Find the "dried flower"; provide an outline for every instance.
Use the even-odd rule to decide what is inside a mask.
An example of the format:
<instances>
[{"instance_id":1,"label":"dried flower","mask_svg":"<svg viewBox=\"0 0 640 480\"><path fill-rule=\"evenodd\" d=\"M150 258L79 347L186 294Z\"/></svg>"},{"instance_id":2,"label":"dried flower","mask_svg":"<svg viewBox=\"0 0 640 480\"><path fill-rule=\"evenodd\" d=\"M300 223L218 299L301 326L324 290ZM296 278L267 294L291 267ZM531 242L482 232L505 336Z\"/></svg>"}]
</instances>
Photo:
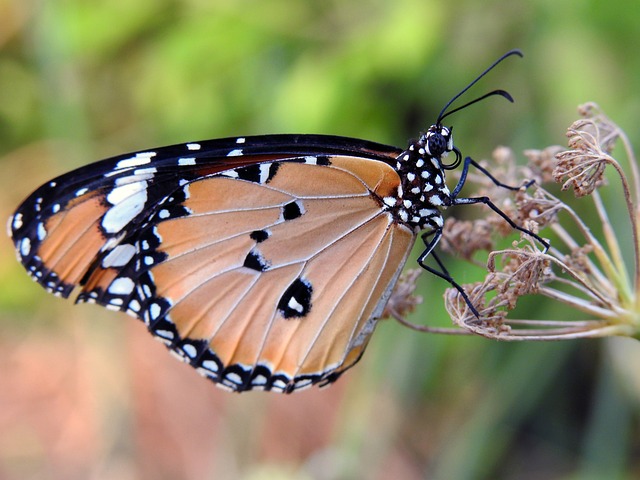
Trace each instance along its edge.
<instances>
[{"instance_id":1,"label":"dried flower","mask_svg":"<svg viewBox=\"0 0 640 480\"><path fill-rule=\"evenodd\" d=\"M541 151L526 151L530 164L527 171L540 181L534 188L517 192L515 204L511 199L505 207L516 211L510 216L535 233L542 229L553 234L552 246L547 253L532 239L525 236L512 248L490 252L487 266L488 274L483 282L463 286L480 317L475 316L457 290L451 287L445 294L445 304L456 325L469 332L504 340L544 340L617 335L640 337L640 272L639 217L640 180L636 160L626 135L594 104L587 104L579 109L583 118L573 123L568 131L570 150L562 151L553 146ZM511 320L507 315L524 295L537 295L568 305L572 310L583 312L587 318L575 320ZM619 178L629 219L629 232L613 231L605 205L597 190L605 186L604 173L606 167L613 167ZM593 213L584 220L564 201L554 196L542 187L552 179L562 183L562 189L572 188L576 196L591 199ZM634 258L634 276L629 278L618 238L633 238ZM611 153L617 141L623 142L628 160L630 178ZM487 220L481 219L477 225L464 225L467 232L485 229ZM490 197L502 208L504 195ZM592 232L603 231L602 243ZM499 154L503 158L509 157L502 149Z\"/></svg>"},{"instance_id":2,"label":"dried flower","mask_svg":"<svg viewBox=\"0 0 640 480\"><path fill-rule=\"evenodd\" d=\"M492 234L494 229L491 223L485 219L481 219L474 221L461 220L451 217L446 220L446 224L440 244L440 248L446 252L468 261L473 261L474 254L478 251L488 251L492 249L494 245Z\"/></svg>"},{"instance_id":3,"label":"dried flower","mask_svg":"<svg viewBox=\"0 0 640 480\"><path fill-rule=\"evenodd\" d=\"M411 269L402 273L394 287L381 316L383 318L389 318L404 319L406 315L413 312L417 305L421 304L424 299L420 296L415 296L414 293L416 289L418 279L423 270L420 269Z\"/></svg>"},{"instance_id":4,"label":"dried flower","mask_svg":"<svg viewBox=\"0 0 640 480\"><path fill-rule=\"evenodd\" d=\"M531 169L531 173L526 176L534 180L539 184L549 183L554 181L553 172L557 162L556 155L564 149L564 147L554 145L541 150L530 149L524 151L524 155L528 158Z\"/></svg>"}]
</instances>

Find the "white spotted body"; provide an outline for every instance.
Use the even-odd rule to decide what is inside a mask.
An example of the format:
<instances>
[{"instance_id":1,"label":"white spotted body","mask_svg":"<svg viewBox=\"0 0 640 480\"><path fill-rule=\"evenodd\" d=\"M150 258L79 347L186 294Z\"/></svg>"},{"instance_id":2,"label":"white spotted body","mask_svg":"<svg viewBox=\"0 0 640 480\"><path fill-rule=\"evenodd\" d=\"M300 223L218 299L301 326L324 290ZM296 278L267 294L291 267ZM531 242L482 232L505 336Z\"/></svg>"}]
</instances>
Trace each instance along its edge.
<instances>
[{"instance_id":1,"label":"white spotted body","mask_svg":"<svg viewBox=\"0 0 640 480\"><path fill-rule=\"evenodd\" d=\"M397 157L396 169L402 181L401 187L395 196L384 198L383 202L398 219L409 226L417 233L424 230L437 230L443 228L443 219L440 209L449 206L451 202L450 192L445 182L445 170L452 166L442 164L442 158L454 149L451 129L440 125L433 125L421 136L419 140L410 144L408 148Z\"/></svg>"}]
</instances>

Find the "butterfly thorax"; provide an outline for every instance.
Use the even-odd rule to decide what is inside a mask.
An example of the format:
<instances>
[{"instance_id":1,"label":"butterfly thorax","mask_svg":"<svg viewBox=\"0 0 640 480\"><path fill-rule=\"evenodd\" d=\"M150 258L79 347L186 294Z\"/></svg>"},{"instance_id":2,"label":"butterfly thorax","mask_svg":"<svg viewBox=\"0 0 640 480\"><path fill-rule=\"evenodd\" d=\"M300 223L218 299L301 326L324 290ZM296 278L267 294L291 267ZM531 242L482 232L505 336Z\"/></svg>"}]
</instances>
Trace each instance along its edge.
<instances>
[{"instance_id":1,"label":"butterfly thorax","mask_svg":"<svg viewBox=\"0 0 640 480\"><path fill-rule=\"evenodd\" d=\"M453 150L453 142L451 134L451 129L440 125L432 125L418 140L410 143L407 149L396 158L396 170L402 180L397 197L388 197L383 200L400 222L404 223L417 232L427 229L437 229L442 228L443 220L440 210L450 204L450 192L445 182L445 167L441 160L449 152Z\"/></svg>"}]
</instances>

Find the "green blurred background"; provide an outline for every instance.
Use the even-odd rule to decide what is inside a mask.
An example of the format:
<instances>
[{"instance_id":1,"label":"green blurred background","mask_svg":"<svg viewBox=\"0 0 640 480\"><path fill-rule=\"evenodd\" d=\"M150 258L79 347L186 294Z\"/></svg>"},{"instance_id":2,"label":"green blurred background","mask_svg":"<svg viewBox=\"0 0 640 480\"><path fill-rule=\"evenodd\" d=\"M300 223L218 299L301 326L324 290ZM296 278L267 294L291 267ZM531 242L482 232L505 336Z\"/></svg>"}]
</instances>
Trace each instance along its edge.
<instances>
[{"instance_id":1,"label":"green blurred background","mask_svg":"<svg viewBox=\"0 0 640 480\"><path fill-rule=\"evenodd\" d=\"M6 219L18 203L41 183L72 168L112 155L153 146L226 136L274 133L324 133L357 137L402 146L435 119L444 102L508 48L522 48L525 60L511 59L490 75L475 92L504 87L516 98L515 106L496 98L451 117L459 149L476 158L488 158L493 147L504 143L518 151L565 142L564 130L576 117L576 105L589 100L598 102L638 145L640 114L640 3L633 1L559 1L327 0L320 2L274 0L170 1L3 0L0 4L0 215ZM416 333L389 321L380 325L362 361L330 389L285 396L257 394L233 395L219 390L173 359L133 319L91 306L77 306L52 297L30 281L15 260L9 239L0 240L0 479L195 479L204 478L431 479L628 479L640 477L640 345L630 340L597 340L542 344L503 344L479 338L443 337ZM424 278L420 290L426 301L411 318L415 322L448 325L442 303L443 281ZM445 258L455 277L464 284L481 276L456 259Z\"/></svg>"}]
</instances>

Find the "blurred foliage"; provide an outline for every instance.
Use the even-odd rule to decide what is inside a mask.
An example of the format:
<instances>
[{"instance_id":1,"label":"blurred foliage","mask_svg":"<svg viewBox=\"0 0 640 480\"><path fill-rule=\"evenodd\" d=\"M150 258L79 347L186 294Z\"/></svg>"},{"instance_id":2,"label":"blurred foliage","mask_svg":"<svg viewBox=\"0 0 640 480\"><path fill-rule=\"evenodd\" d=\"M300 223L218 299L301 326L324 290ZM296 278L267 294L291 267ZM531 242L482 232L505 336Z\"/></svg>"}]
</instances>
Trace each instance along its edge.
<instances>
[{"instance_id":1,"label":"blurred foliage","mask_svg":"<svg viewBox=\"0 0 640 480\"><path fill-rule=\"evenodd\" d=\"M596 100L636 143L640 137L632 128L640 123L640 57L634 53L640 36L640 3L620 0L508 1L379 0L306 2L278 0L49 1L5 0L0 5L0 213L4 219L29 192L45 181L72 168L111 155L152 146L226 136L272 133L325 133L358 137L401 146L432 122L445 102L500 54L514 47L524 50L525 60L509 60L473 90L477 93L504 87L517 99L514 106L495 98L450 117L462 153L483 159L501 142L519 151L561 142L579 103ZM386 321L379 328L363 360L330 390L306 392L286 398L255 394L237 396L221 392L172 359L132 321L90 306L77 307L49 296L30 282L16 261L8 238L0 241L0 478L336 478L565 478L636 478L640 477L639 345L623 340L528 345L501 344L481 339L422 335ZM411 320L446 326L441 296L446 285L436 279L423 279L424 303ZM452 274L464 284L478 275L454 259L446 258ZM532 301L539 315L558 316Z\"/></svg>"}]
</instances>

